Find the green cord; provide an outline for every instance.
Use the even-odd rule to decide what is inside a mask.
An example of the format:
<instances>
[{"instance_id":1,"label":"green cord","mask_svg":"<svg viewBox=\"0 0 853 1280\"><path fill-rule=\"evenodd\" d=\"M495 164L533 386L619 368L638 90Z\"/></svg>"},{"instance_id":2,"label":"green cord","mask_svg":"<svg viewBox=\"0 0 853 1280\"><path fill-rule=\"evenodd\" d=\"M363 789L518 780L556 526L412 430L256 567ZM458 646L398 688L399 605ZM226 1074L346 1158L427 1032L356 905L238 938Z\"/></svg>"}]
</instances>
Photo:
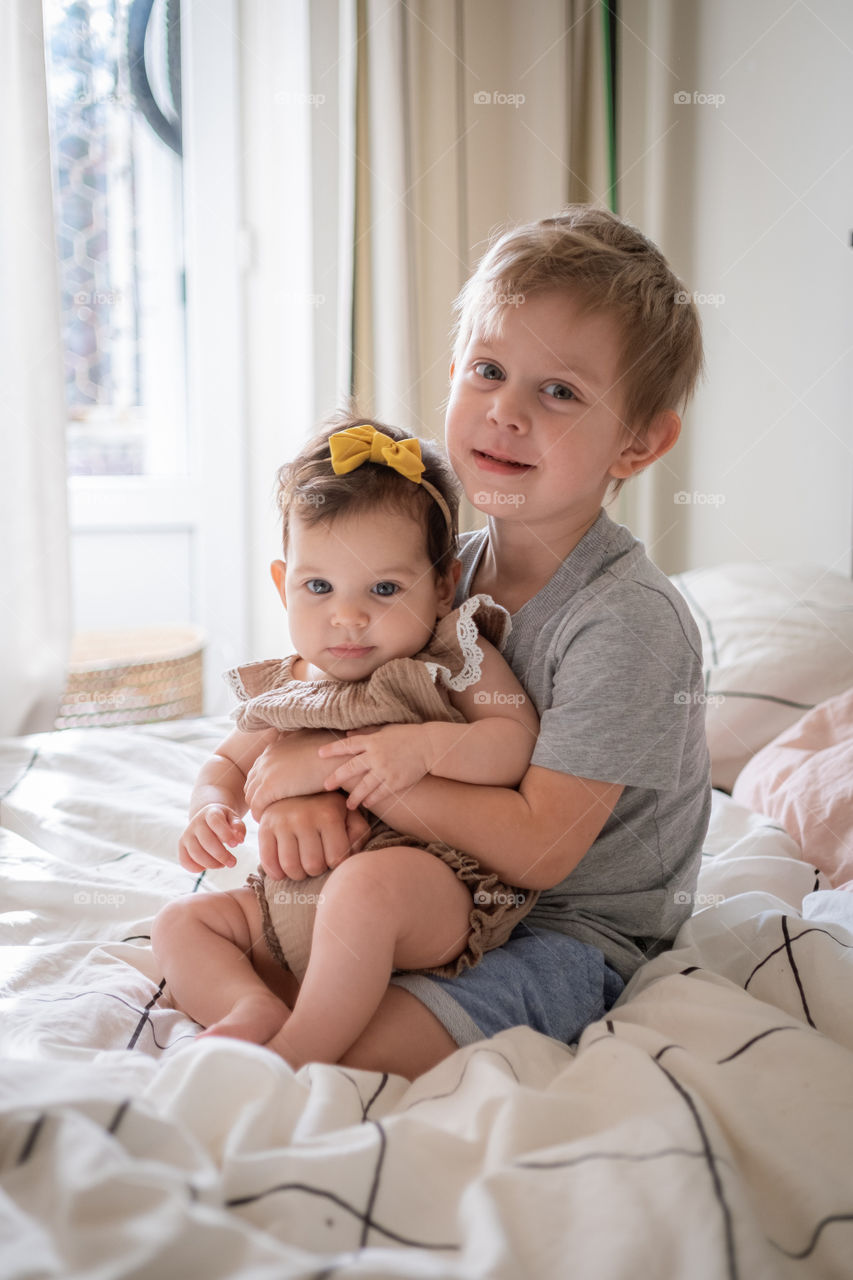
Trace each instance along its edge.
<instances>
[{"instance_id":1,"label":"green cord","mask_svg":"<svg viewBox=\"0 0 853 1280\"><path fill-rule=\"evenodd\" d=\"M612 21L615 9L615 0L602 0L601 7L603 23L605 99L607 139L608 203L613 212L617 212L617 160L616 107L614 69L616 62L615 28Z\"/></svg>"}]
</instances>

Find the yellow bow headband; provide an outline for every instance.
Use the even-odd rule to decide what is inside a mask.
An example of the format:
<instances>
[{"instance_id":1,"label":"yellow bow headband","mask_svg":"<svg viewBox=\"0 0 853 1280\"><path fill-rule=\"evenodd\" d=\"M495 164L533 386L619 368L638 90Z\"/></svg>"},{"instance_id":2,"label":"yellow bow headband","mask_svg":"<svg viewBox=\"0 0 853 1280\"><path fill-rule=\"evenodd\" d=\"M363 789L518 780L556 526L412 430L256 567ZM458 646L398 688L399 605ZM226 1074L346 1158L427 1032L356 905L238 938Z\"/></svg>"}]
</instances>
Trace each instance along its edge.
<instances>
[{"instance_id":1,"label":"yellow bow headband","mask_svg":"<svg viewBox=\"0 0 853 1280\"><path fill-rule=\"evenodd\" d=\"M398 442L368 424L362 424L330 435L331 460L334 473L338 475L347 474L367 462L389 466L407 479L422 486L432 497L442 511L449 531L453 530L453 520L447 503L435 486L421 477L424 470L419 441L413 437Z\"/></svg>"}]
</instances>

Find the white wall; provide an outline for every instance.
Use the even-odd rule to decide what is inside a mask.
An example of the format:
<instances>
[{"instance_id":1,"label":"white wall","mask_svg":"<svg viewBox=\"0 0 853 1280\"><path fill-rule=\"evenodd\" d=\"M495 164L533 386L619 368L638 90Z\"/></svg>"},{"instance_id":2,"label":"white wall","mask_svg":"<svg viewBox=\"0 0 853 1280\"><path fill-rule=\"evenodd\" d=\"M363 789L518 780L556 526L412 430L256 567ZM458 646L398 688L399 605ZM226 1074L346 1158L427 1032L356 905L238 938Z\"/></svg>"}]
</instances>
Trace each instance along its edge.
<instances>
[{"instance_id":1,"label":"white wall","mask_svg":"<svg viewBox=\"0 0 853 1280\"><path fill-rule=\"evenodd\" d=\"M842 0L820 0L783 6L773 0L698 0L687 6L661 0L624 0L623 16L623 166L636 165L623 184L622 212L654 235L692 290L712 300L700 302L707 352L707 378L685 422L685 440L656 484L656 505L665 512L653 525L659 563L669 570L739 560L809 560L849 575L853 489L853 426L850 403L853 374L853 135L853 9ZM689 493L690 503L665 511L666 489ZM655 202L648 185L663 177L667 198ZM673 100L679 91L691 100L681 105ZM716 95L715 104L693 95Z\"/></svg>"},{"instance_id":2,"label":"white wall","mask_svg":"<svg viewBox=\"0 0 853 1280\"><path fill-rule=\"evenodd\" d=\"M314 423L312 330L320 294L313 279L309 143L317 88L309 83L308 0L276 5L241 1L240 56L241 63L243 216L248 249L245 282L246 364L244 369L247 425L243 443L249 491L246 571L250 582L248 644L238 661L245 662L287 652L289 642L284 611L269 573L270 561L281 556L281 528L274 501L276 472L312 429Z\"/></svg>"}]
</instances>

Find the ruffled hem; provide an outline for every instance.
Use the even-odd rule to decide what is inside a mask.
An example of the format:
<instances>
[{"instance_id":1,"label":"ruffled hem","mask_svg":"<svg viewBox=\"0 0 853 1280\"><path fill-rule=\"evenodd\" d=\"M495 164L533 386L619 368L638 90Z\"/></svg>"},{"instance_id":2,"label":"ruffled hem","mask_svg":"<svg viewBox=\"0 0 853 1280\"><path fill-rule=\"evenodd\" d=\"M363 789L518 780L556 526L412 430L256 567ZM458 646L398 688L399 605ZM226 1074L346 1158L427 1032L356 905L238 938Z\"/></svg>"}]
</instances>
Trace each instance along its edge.
<instances>
[{"instance_id":1,"label":"ruffled hem","mask_svg":"<svg viewBox=\"0 0 853 1280\"><path fill-rule=\"evenodd\" d=\"M460 692L479 682L481 674L483 655L479 642L483 633L497 648L501 648L511 629L510 615L487 594L478 594L470 597L453 613L439 623L436 632L440 637L445 623L453 624L455 640L461 652L463 664L461 669L455 676L445 664L429 661L425 664L434 681L440 681L455 692ZM475 617L482 612L484 625L479 627Z\"/></svg>"},{"instance_id":2,"label":"ruffled hem","mask_svg":"<svg viewBox=\"0 0 853 1280\"><path fill-rule=\"evenodd\" d=\"M289 966L281 946L273 923L266 891L266 873L260 868L258 873L250 873L247 878L246 886L253 889L261 911L262 919L262 930L265 943L273 959L284 969L289 971Z\"/></svg>"},{"instance_id":3,"label":"ruffled hem","mask_svg":"<svg viewBox=\"0 0 853 1280\"><path fill-rule=\"evenodd\" d=\"M508 885L495 874L485 872L474 857L438 842L418 844L392 831L373 837L367 847L373 849L390 847L400 844L423 848L441 860L453 870L457 877L472 893L473 905L469 915L470 934L466 946L459 956L447 964L404 971L432 976L451 978L478 964L485 953L503 945L509 938L513 930L531 911L540 895L540 890L528 890Z\"/></svg>"},{"instance_id":4,"label":"ruffled hem","mask_svg":"<svg viewBox=\"0 0 853 1280\"><path fill-rule=\"evenodd\" d=\"M362 852L401 845L425 850L442 860L471 892L473 901L469 917L470 934L464 950L448 964L404 971L439 977L454 977L479 963L485 953L504 944L516 926L532 909L541 894L539 890L526 890L508 885L495 874L484 872L475 859L440 842L415 842L386 827L370 840ZM254 889L262 911L264 940L273 959L283 968L293 972L301 983L310 953L310 939L318 896L315 891L331 873L301 881L270 878L260 869L248 877L247 884ZM296 951L291 953L288 944L290 939ZM284 915L281 904L286 904Z\"/></svg>"}]
</instances>

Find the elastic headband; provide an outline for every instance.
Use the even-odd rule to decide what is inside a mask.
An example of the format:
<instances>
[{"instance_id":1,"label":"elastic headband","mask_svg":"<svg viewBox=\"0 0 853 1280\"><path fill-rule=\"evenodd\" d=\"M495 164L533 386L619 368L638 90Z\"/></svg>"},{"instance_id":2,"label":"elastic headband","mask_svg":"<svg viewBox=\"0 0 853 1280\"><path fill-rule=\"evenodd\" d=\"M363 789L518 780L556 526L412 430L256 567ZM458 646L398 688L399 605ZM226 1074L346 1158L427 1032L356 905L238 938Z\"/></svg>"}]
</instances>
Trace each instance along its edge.
<instances>
[{"instance_id":1,"label":"elastic headband","mask_svg":"<svg viewBox=\"0 0 853 1280\"><path fill-rule=\"evenodd\" d=\"M331 462L334 473L338 475L347 474L367 462L389 466L407 479L422 486L430 495L441 509L449 532L453 532L453 521L447 502L435 486L421 476L424 470L419 441L415 438L408 438L398 442L368 424L362 424L330 435Z\"/></svg>"}]
</instances>

